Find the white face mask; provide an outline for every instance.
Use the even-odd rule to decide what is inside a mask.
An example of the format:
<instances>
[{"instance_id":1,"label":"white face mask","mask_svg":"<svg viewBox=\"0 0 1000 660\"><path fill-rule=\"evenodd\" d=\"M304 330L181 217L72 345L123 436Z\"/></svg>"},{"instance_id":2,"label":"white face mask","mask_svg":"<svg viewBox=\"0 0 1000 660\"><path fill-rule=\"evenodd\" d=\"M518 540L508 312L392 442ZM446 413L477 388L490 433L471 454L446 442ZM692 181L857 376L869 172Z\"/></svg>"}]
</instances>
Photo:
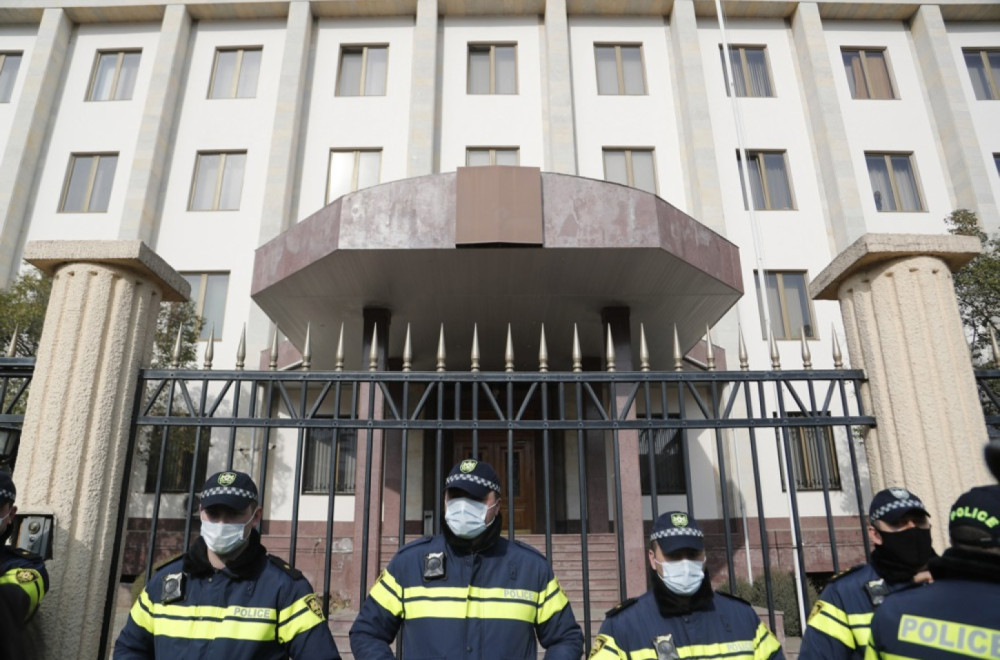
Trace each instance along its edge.
<instances>
[{"instance_id":1,"label":"white face mask","mask_svg":"<svg viewBox=\"0 0 1000 660\"><path fill-rule=\"evenodd\" d=\"M700 561L684 559L685 560L657 562L659 566L659 575L665 586L671 591L679 595L689 596L698 591L704 579L704 561Z\"/></svg>"},{"instance_id":2,"label":"white face mask","mask_svg":"<svg viewBox=\"0 0 1000 660\"><path fill-rule=\"evenodd\" d=\"M446 503L446 511L445 520L449 527L456 536L465 539L475 538L484 532L487 527L486 518L489 508L485 503L466 498L453 498Z\"/></svg>"},{"instance_id":3,"label":"white face mask","mask_svg":"<svg viewBox=\"0 0 1000 660\"><path fill-rule=\"evenodd\" d=\"M201 535L209 549L216 554L222 556L231 554L245 543L246 539L244 535L247 527L253 522L256 511L246 523L225 523L202 520L201 529Z\"/></svg>"}]
</instances>

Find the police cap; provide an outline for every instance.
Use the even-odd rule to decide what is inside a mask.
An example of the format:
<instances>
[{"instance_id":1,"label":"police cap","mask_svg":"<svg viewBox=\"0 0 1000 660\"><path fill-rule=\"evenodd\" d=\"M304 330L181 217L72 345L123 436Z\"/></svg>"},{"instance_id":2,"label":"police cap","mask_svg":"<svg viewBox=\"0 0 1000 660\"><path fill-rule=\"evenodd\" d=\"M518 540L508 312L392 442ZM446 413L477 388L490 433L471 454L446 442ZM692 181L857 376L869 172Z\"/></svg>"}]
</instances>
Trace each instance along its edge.
<instances>
[{"instance_id":1,"label":"police cap","mask_svg":"<svg viewBox=\"0 0 1000 660\"><path fill-rule=\"evenodd\" d=\"M700 551L704 551L704 535L696 521L685 512L675 511L662 514L656 519L649 541L656 541L664 554L669 554L681 549L692 549Z\"/></svg>"},{"instance_id":2,"label":"police cap","mask_svg":"<svg viewBox=\"0 0 1000 660\"><path fill-rule=\"evenodd\" d=\"M1000 485L976 487L961 495L953 505L950 512L949 531L953 542L986 547L1000 547Z\"/></svg>"},{"instance_id":3,"label":"police cap","mask_svg":"<svg viewBox=\"0 0 1000 660\"><path fill-rule=\"evenodd\" d=\"M890 524L896 524L903 516L912 511L918 511L928 516L930 515L920 498L905 488L899 487L891 487L876 493L871 502L869 509L869 520L873 523L880 520Z\"/></svg>"},{"instance_id":4,"label":"police cap","mask_svg":"<svg viewBox=\"0 0 1000 660\"><path fill-rule=\"evenodd\" d=\"M490 491L501 492L500 481L493 467L484 462L470 458L461 461L454 466L445 480L445 489L459 489L468 493L477 499L484 499Z\"/></svg>"},{"instance_id":5,"label":"police cap","mask_svg":"<svg viewBox=\"0 0 1000 660\"><path fill-rule=\"evenodd\" d=\"M234 471L223 471L215 474L207 479L200 494L200 502L202 508L220 505L239 511L246 509L249 505L258 501L258 489L251 477L246 473Z\"/></svg>"}]
</instances>

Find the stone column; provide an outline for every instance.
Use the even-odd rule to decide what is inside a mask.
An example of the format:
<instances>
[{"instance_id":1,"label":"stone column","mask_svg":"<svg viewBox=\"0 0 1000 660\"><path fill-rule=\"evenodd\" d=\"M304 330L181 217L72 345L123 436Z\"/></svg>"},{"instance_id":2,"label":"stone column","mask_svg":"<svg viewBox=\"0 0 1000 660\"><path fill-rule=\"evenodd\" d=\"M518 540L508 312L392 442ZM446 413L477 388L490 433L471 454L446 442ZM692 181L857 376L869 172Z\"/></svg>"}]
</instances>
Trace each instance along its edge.
<instances>
[{"instance_id":1,"label":"stone column","mask_svg":"<svg viewBox=\"0 0 1000 660\"><path fill-rule=\"evenodd\" d=\"M931 513L937 550L947 547L947 513L958 495L973 486L992 482L982 457L987 433L974 379L969 348L960 319L951 273L966 264L981 250L975 237L939 235L865 234L843 252L810 284L813 299L840 300L852 368L864 369L867 379L861 391L865 411L875 416L878 426L867 433L865 447L873 490L902 485L919 494Z\"/></svg>"},{"instance_id":2,"label":"stone column","mask_svg":"<svg viewBox=\"0 0 1000 660\"><path fill-rule=\"evenodd\" d=\"M414 177L432 174L438 170L438 144L437 125L439 121L437 100L438 86L438 0L417 0L413 41L407 177Z\"/></svg>"},{"instance_id":3,"label":"stone column","mask_svg":"<svg viewBox=\"0 0 1000 660\"><path fill-rule=\"evenodd\" d=\"M545 69L545 113L543 119L546 139L546 171L575 175L577 171L576 138L572 82L570 71L572 70L566 4L565 0L548 0L545 4L544 25Z\"/></svg>"},{"instance_id":4,"label":"stone column","mask_svg":"<svg viewBox=\"0 0 1000 660\"><path fill-rule=\"evenodd\" d=\"M121 485L130 460L129 441L138 371L149 360L160 301L185 301L190 286L141 241L50 242L28 243L24 258L54 278L22 432L22 440L14 477L19 487L18 505L22 511L54 514L53 558L48 564L52 587L39 610L42 659L99 658L103 619L117 586L117 573L112 564L121 525Z\"/></svg>"}]
</instances>

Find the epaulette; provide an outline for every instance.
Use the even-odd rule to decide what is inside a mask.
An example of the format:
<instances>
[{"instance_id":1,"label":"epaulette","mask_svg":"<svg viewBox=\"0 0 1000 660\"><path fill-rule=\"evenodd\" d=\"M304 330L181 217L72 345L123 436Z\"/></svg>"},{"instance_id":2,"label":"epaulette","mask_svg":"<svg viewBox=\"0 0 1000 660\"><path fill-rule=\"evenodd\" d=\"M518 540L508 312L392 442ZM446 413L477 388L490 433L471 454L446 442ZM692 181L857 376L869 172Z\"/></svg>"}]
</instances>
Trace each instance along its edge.
<instances>
[{"instance_id":1,"label":"epaulette","mask_svg":"<svg viewBox=\"0 0 1000 660\"><path fill-rule=\"evenodd\" d=\"M268 554L267 556L270 561L295 580L302 578L302 572L293 567L283 559L280 558L274 555Z\"/></svg>"},{"instance_id":2,"label":"epaulette","mask_svg":"<svg viewBox=\"0 0 1000 660\"><path fill-rule=\"evenodd\" d=\"M634 597L626 600L620 603L606 612L604 617L609 618L615 616L634 604L638 601L638 598Z\"/></svg>"},{"instance_id":3,"label":"epaulette","mask_svg":"<svg viewBox=\"0 0 1000 660\"><path fill-rule=\"evenodd\" d=\"M154 564L152 568L152 572L154 573L172 563L181 559L185 556L185 553L181 552L168 557Z\"/></svg>"},{"instance_id":4,"label":"epaulette","mask_svg":"<svg viewBox=\"0 0 1000 660\"><path fill-rule=\"evenodd\" d=\"M838 580L859 570L865 567L868 564L859 564L840 572L829 578L827 584L831 583Z\"/></svg>"},{"instance_id":5,"label":"epaulette","mask_svg":"<svg viewBox=\"0 0 1000 660\"><path fill-rule=\"evenodd\" d=\"M715 591L714 594L718 596L722 596L739 602L747 605L753 607L752 603L740 597L727 592L719 591Z\"/></svg>"},{"instance_id":6,"label":"epaulette","mask_svg":"<svg viewBox=\"0 0 1000 660\"><path fill-rule=\"evenodd\" d=\"M531 551L539 556L544 559L546 559L545 555L539 550L533 546L526 543L520 540L515 539L515 543L520 546Z\"/></svg>"},{"instance_id":7,"label":"epaulette","mask_svg":"<svg viewBox=\"0 0 1000 660\"><path fill-rule=\"evenodd\" d=\"M431 541L435 536L428 535L414 540L407 543L400 548L397 552L402 552L411 548L425 544Z\"/></svg>"}]
</instances>

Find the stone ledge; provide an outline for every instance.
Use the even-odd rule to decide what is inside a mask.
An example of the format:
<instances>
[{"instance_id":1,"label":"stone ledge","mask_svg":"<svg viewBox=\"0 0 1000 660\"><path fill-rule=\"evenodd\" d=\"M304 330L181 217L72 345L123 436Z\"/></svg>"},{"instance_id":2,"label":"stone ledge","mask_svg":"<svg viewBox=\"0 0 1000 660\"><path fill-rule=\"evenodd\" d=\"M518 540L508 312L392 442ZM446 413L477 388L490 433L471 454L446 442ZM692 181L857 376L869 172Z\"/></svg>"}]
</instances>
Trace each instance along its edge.
<instances>
[{"instance_id":1,"label":"stone ledge","mask_svg":"<svg viewBox=\"0 0 1000 660\"><path fill-rule=\"evenodd\" d=\"M839 300L839 286L852 275L878 264L911 256L932 256L941 258L953 273L965 265L982 251L979 239L969 236L921 234L884 234L870 233L862 236L836 257L810 284L809 289L813 300Z\"/></svg>"}]
</instances>

